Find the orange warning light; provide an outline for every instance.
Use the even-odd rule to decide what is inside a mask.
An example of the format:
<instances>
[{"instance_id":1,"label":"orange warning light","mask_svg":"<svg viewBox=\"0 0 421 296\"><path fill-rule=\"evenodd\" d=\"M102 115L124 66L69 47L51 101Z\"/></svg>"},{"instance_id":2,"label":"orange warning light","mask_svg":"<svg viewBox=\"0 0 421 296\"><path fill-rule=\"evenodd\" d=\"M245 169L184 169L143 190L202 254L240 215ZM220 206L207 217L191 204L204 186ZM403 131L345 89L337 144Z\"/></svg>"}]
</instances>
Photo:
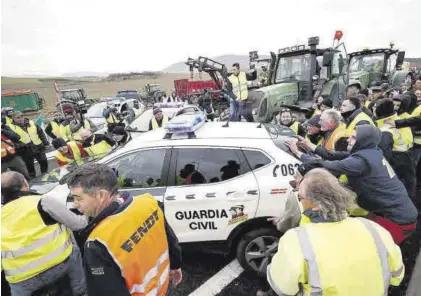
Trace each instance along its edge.
<instances>
[{"instance_id":1,"label":"orange warning light","mask_svg":"<svg viewBox=\"0 0 421 296\"><path fill-rule=\"evenodd\" d=\"M340 31L336 31L335 33L334 40L338 40L339 41L343 36L343 32L339 30Z\"/></svg>"}]
</instances>

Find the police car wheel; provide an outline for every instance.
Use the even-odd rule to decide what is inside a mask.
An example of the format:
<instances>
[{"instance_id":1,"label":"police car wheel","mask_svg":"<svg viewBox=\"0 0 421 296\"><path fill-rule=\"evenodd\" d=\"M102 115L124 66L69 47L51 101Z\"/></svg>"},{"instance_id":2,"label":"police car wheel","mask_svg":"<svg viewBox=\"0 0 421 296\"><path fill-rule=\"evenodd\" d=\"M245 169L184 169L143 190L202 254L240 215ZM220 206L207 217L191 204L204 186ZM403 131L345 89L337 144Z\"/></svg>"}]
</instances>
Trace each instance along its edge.
<instances>
[{"instance_id":1,"label":"police car wheel","mask_svg":"<svg viewBox=\"0 0 421 296\"><path fill-rule=\"evenodd\" d=\"M237 258L242 267L246 270L254 271L258 275L264 277L266 276L266 270L272 259L273 255L277 252L280 233L274 229L268 228L262 228L254 230L248 232L242 237L237 246Z\"/></svg>"}]
</instances>

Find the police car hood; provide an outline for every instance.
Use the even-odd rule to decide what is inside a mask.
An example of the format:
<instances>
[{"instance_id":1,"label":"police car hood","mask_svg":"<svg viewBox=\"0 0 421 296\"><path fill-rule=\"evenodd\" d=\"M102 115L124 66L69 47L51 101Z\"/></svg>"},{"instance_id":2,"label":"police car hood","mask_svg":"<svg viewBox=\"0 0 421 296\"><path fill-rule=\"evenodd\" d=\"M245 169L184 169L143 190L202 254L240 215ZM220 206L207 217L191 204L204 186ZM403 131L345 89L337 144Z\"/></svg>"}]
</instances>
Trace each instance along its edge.
<instances>
[{"instance_id":1,"label":"police car hood","mask_svg":"<svg viewBox=\"0 0 421 296\"><path fill-rule=\"evenodd\" d=\"M365 125L356 126L356 130L357 136L356 141L353 148L351 152L356 152L360 150L367 149L372 149L376 148L379 144L381 140L381 132L378 128L373 126L369 124L363 124Z\"/></svg>"}]
</instances>

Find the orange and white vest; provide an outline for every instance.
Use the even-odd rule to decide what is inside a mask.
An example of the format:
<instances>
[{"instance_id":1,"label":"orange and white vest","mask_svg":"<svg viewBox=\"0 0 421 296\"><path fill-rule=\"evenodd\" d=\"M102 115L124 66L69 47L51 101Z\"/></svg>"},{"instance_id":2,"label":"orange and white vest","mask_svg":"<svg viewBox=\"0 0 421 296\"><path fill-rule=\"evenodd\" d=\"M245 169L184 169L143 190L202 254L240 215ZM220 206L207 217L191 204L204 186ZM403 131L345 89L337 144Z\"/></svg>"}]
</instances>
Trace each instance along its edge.
<instances>
[{"instance_id":1,"label":"orange and white vest","mask_svg":"<svg viewBox=\"0 0 421 296\"><path fill-rule=\"evenodd\" d=\"M131 295L140 296L152 295L165 296L168 288L169 280L169 257L168 244L165 230L164 215L157 202L150 194L146 194L134 197L132 202L123 212L107 217L96 226L88 238L87 243L91 241L97 241L106 247L109 253L120 268L128 290Z\"/></svg>"},{"instance_id":2,"label":"orange and white vest","mask_svg":"<svg viewBox=\"0 0 421 296\"><path fill-rule=\"evenodd\" d=\"M16 152L12 141L7 139L1 139L1 158L3 158L9 155L14 155Z\"/></svg>"}]
</instances>

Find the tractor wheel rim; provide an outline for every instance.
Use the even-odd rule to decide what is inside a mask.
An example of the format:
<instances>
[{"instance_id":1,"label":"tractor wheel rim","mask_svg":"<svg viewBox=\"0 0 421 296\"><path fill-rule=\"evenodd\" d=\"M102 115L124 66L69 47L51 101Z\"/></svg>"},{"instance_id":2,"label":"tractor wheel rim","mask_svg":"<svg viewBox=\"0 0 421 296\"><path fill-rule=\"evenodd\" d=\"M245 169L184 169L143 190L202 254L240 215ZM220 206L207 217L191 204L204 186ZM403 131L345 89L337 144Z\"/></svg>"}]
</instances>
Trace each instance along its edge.
<instances>
[{"instance_id":1,"label":"tractor wheel rim","mask_svg":"<svg viewBox=\"0 0 421 296\"><path fill-rule=\"evenodd\" d=\"M279 238L272 236L260 236L249 242L245 249L245 258L249 266L254 270L265 274L267 267L271 260L271 259L276 252L277 251Z\"/></svg>"}]
</instances>

